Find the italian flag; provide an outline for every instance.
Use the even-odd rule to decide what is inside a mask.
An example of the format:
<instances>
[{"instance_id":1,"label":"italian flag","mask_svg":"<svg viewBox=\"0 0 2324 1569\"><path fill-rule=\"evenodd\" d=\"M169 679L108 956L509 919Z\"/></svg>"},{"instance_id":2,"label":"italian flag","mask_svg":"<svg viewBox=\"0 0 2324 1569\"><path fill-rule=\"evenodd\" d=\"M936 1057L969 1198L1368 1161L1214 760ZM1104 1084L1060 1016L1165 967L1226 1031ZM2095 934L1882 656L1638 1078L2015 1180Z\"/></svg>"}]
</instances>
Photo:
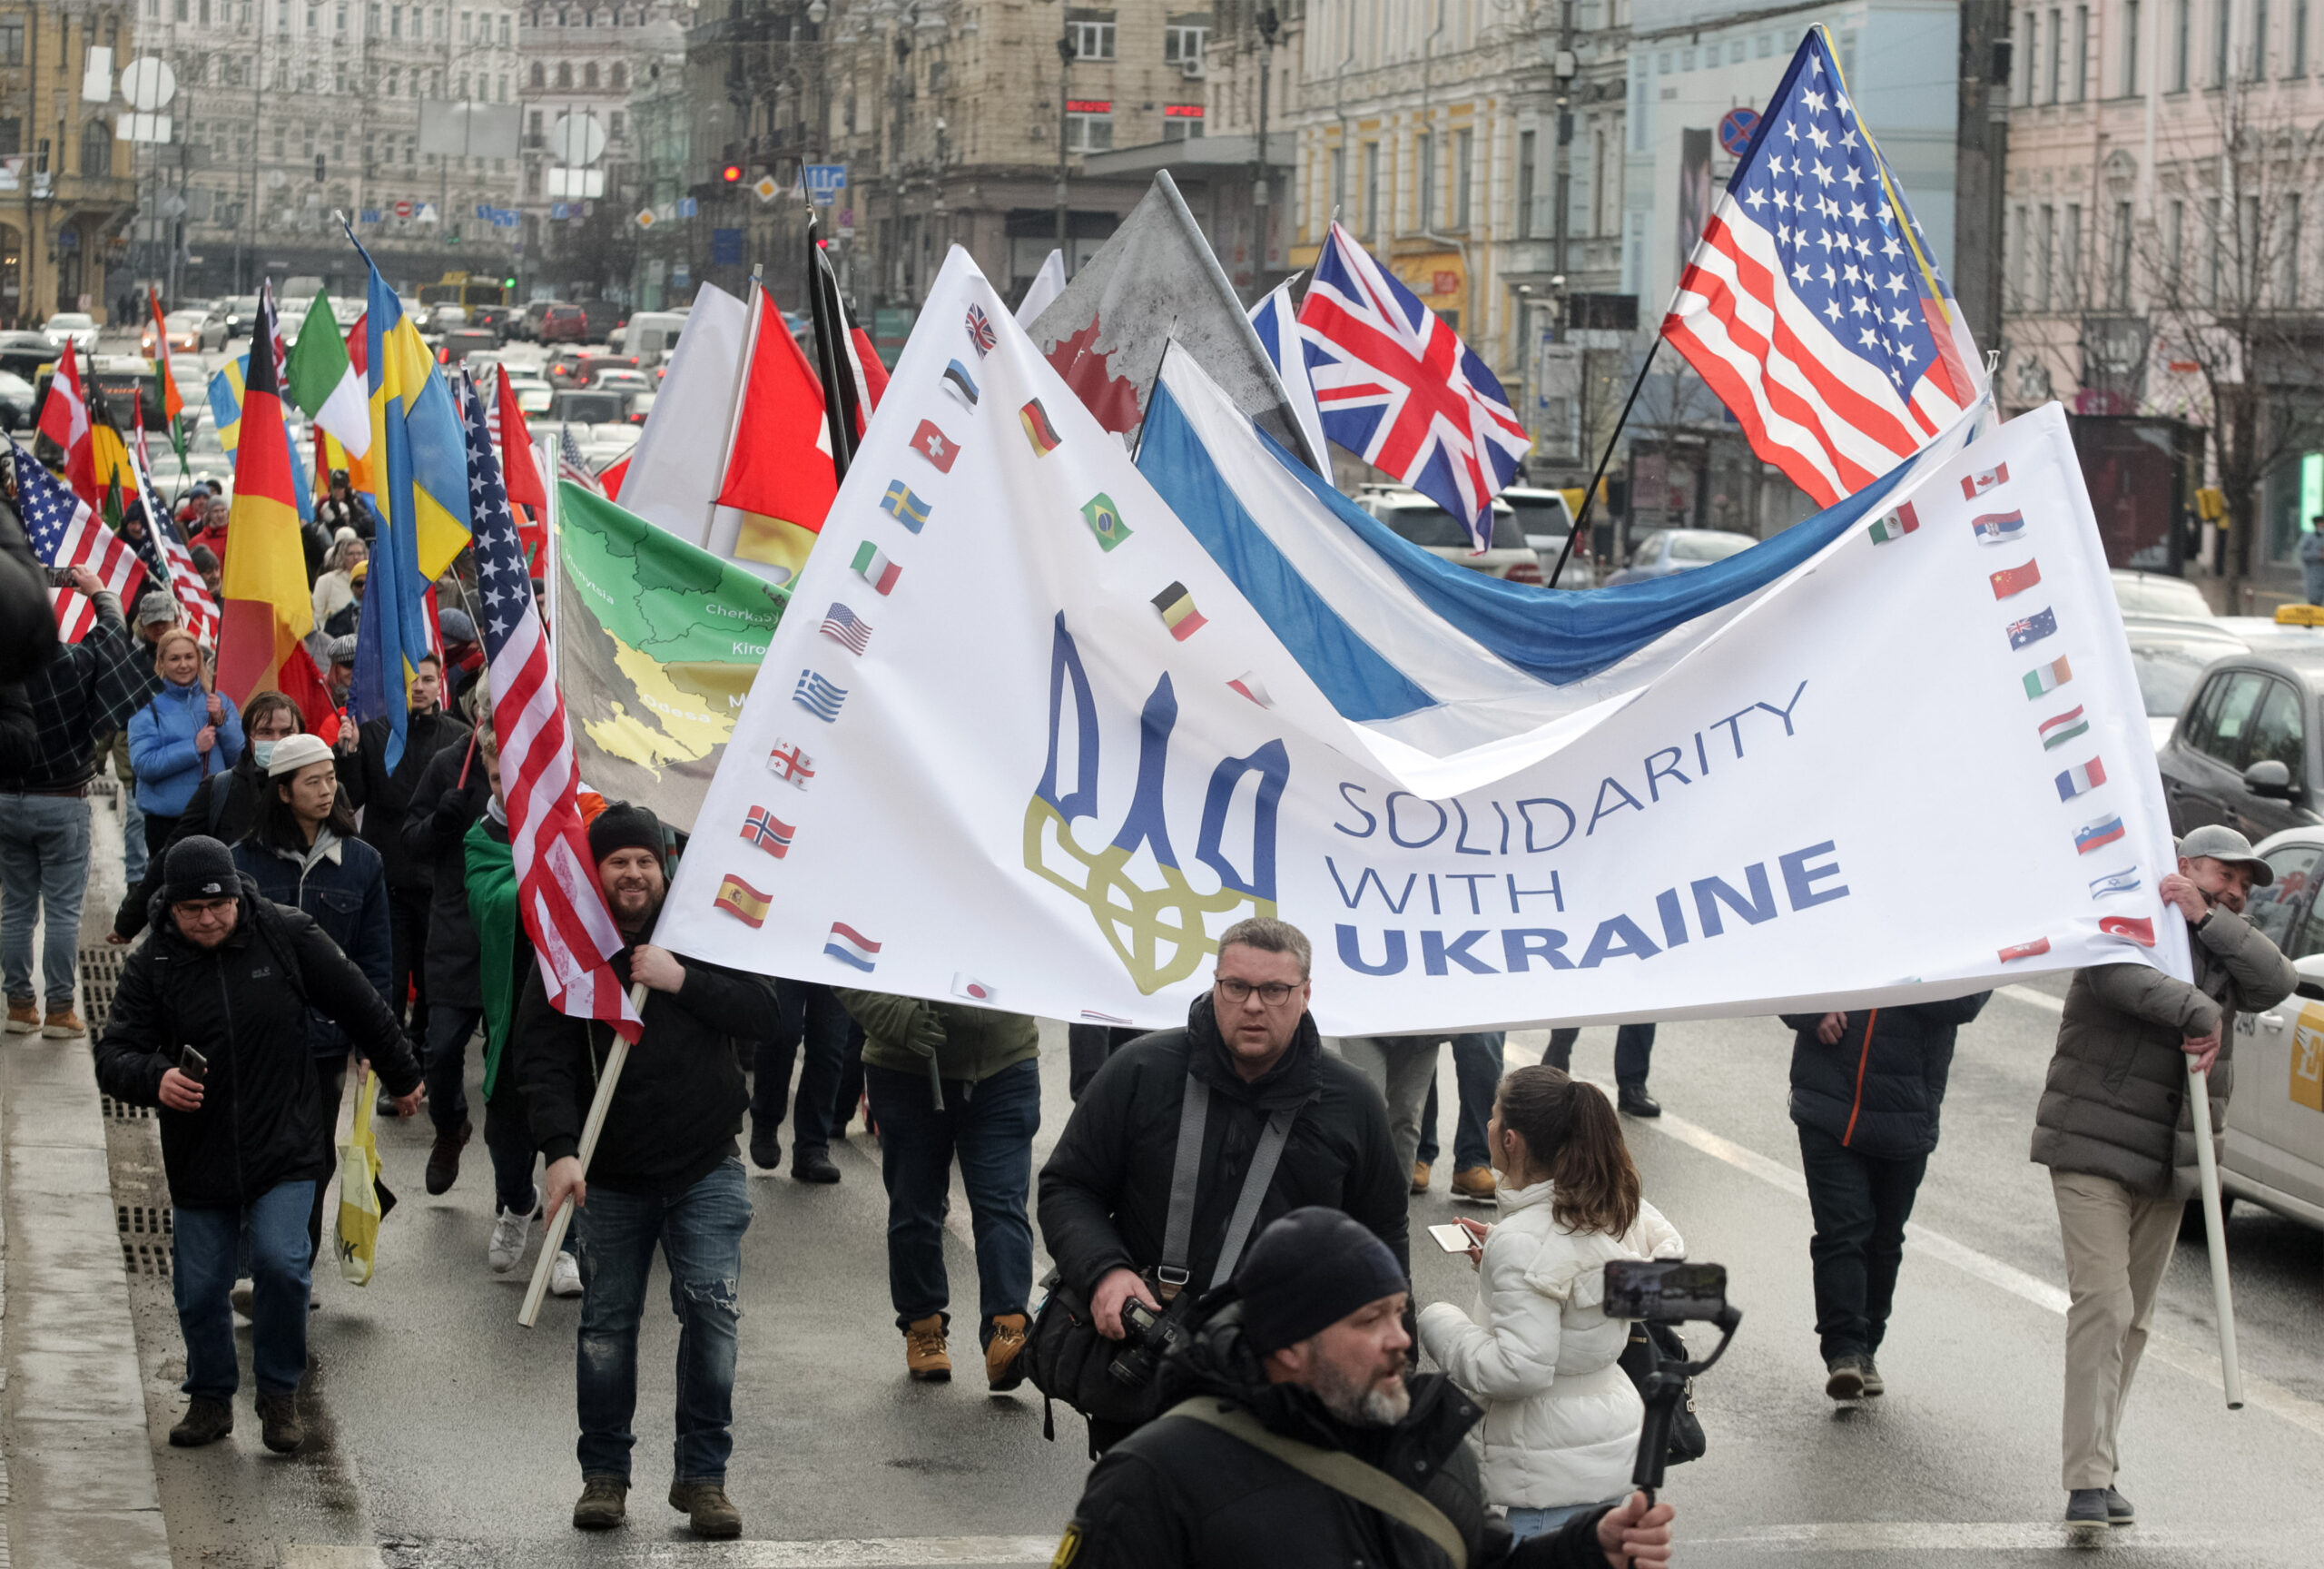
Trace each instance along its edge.
<instances>
[{"instance_id":1,"label":"italian flag","mask_svg":"<svg viewBox=\"0 0 2324 1569\"><path fill-rule=\"evenodd\" d=\"M316 426L339 441L351 458L367 456L372 435L367 394L351 364L325 292L317 291L288 361L290 397Z\"/></svg>"}]
</instances>

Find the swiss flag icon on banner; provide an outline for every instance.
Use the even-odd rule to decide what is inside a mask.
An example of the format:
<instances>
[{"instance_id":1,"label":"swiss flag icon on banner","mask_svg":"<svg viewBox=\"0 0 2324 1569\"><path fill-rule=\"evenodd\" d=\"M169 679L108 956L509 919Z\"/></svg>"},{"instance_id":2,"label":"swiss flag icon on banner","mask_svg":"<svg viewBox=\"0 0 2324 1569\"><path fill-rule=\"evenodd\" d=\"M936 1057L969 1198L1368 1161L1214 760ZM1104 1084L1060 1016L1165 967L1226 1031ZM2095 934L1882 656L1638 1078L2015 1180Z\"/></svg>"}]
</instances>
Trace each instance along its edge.
<instances>
[{"instance_id":1,"label":"swiss flag icon on banner","mask_svg":"<svg viewBox=\"0 0 2324 1569\"><path fill-rule=\"evenodd\" d=\"M913 449L929 459L940 472L949 472L960 449L931 420L921 419L912 440Z\"/></svg>"}]
</instances>

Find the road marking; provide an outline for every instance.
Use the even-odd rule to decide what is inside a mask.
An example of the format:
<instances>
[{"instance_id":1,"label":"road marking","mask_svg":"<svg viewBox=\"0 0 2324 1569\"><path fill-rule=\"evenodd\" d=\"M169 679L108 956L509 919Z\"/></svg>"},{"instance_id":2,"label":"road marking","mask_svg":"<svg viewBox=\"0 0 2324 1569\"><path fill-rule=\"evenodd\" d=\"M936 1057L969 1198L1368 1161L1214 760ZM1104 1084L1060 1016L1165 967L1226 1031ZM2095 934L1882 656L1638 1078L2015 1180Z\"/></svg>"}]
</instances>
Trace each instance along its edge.
<instances>
[{"instance_id":1,"label":"road marking","mask_svg":"<svg viewBox=\"0 0 2324 1569\"><path fill-rule=\"evenodd\" d=\"M2054 1014L2063 1014L2063 999L2024 984L2008 984L1997 989L2001 995L2011 1000L2038 1008Z\"/></svg>"},{"instance_id":2,"label":"road marking","mask_svg":"<svg viewBox=\"0 0 2324 1569\"><path fill-rule=\"evenodd\" d=\"M2064 1289L1918 1223L1907 1223L1906 1237L1916 1249L2051 1313L2063 1317L2071 1298ZM1745 1172L1796 1198L1806 1199L1805 1179L1798 1171L1667 1111L1649 1125L1652 1130ZM2308 1431L2324 1436L2324 1405L2245 1372L2245 1405L2268 1411ZM2151 1333L2144 1355L2224 1391L2218 1355L2157 1332ZM2022 989L2004 988L2013 995Z\"/></svg>"},{"instance_id":3,"label":"road marking","mask_svg":"<svg viewBox=\"0 0 2324 1569\"><path fill-rule=\"evenodd\" d=\"M677 1566L681 1569L921 1569L924 1566L985 1564L1048 1564L1053 1560L1058 1537L1050 1536L953 1536L660 1544L605 1558L592 1553L592 1560L610 1564ZM281 1569L382 1569L385 1561L379 1549L367 1545L324 1545L291 1544L282 1550Z\"/></svg>"},{"instance_id":4,"label":"road marking","mask_svg":"<svg viewBox=\"0 0 2324 1569\"><path fill-rule=\"evenodd\" d=\"M1834 1523L1772 1525L1711 1536L1680 1535L1680 1546L1689 1549L1712 1546L1823 1552L1944 1551L1990 1553L2065 1549L2078 1544L2081 1538L2062 1522L2024 1522ZM2135 1527L2099 1536L2110 1553L2152 1548L2188 1546L2211 1539L2197 1534L2149 1527Z\"/></svg>"}]
</instances>

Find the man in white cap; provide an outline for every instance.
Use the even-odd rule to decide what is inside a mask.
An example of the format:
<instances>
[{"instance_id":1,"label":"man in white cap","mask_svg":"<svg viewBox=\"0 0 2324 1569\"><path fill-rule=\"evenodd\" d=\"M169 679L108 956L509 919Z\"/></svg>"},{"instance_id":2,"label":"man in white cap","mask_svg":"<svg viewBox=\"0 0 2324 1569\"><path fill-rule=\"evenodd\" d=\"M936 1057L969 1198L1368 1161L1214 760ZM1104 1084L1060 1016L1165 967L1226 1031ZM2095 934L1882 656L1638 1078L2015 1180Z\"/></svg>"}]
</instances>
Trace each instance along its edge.
<instances>
[{"instance_id":1,"label":"man in white cap","mask_svg":"<svg viewBox=\"0 0 2324 1569\"><path fill-rule=\"evenodd\" d=\"M2162 877L2158 893L2186 920L2194 980L2189 984L2136 960L2083 969L2072 981L2037 1115L2031 1159L2051 1169L2069 1278L2063 1450L2068 1525L2087 1533L2133 1524L2134 1509L2115 1486L2121 1415L2148 1335L2154 1299L2198 1178L2187 1069L2206 1070L2214 1139L2224 1127L2231 1075L2230 1046L2237 1012L2266 1010L2291 993L2299 979L2290 962L2241 913L2250 887L2270 885L2274 872L2235 829L2212 824L2192 830L2179 842L2176 871Z\"/></svg>"}]
</instances>

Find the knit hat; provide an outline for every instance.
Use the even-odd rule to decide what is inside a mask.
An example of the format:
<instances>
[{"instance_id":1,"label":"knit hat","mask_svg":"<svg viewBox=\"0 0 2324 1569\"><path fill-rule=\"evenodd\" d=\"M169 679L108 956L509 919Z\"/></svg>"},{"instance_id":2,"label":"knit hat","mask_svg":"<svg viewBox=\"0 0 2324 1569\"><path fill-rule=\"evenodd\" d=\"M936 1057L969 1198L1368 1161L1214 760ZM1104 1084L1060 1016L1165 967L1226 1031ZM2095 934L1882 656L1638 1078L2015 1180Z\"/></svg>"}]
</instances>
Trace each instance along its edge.
<instances>
[{"instance_id":1,"label":"knit hat","mask_svg":"<svg viewBox=\"0 0 2324 1569\"><path fill-rule=\"evenodd\" d=\"M175 600L168 591L157 590L142 596L137 604L137 624L141 627L176 623L179 618L179 608Z\"/></svg>"},{"instance_id":2,"label":"knit hat","mask_svg":"<svg viewBox=\"0 0 2324 1569\"><path fill-rule=\"evenodd\" d=\"M333 755L331 747L318 736L309 733L296 733L276 741L267 765L267 773L270 778L283 778L311 763L331 761Z\"/></svg>"},{"instance_id":3,"label":"knit hat","mask_svg":"<svg viewBox=\"0 0 2324 1569\"><path fill-rule=\"evenodd\" d=\"M330 639L326 647L327 660L331 665L344 664L352 665L355 660L359 638L352 633Z\"/></svg>"},{"instance_id":4,"label":"knit hat","mask_svg":"<svg viewBox=\"0 0 2324 1569\"><path fill-rule=\"evenodd\" d=\"M588 835L592 861L600 863L620 849L644 848L658 858L665 853L662 825L651 811L625 803L609 804L589 825Z\"/></svg>"},{"instance_id":5,"label":"knit hat","mask_svg":"<svg viewBox=\"0 0 2324 1569\"><path fill-rule=\"evenodd\" d=\"M237 870L228 847L216 838L195 834L181 840L169 849L165 857L163 893L166 902L172 903L217 897L240 897L241 891Z\"/></svg>"},{"instance_id":6,"label":"knit hat","mask_svg":"<svg viewBox=\"0 0 2324 1569\"><path fill-rule=\"evenodd\" d=\"M1314 1205L1285 1214L1261 1231L1240 1263L1234 1278L1243 1302L1246 1340L1262 1357L1305 1340L1371 1303L1410 1289L1403 1272L1386 1246L1373 1233L1341 1210Z\"/></svg>"},{"instance_id":7,"label":"knit hat","mask_svg":"<svg viewBox=\"0 0 2324 1569\"><path fill-rule=\"evenodd\" d=\"M438 616L438 629L443 641L448 645L458 643L476 643L478 639L473 620L464 610L455 607L443 609Z\"/></svg>"}]
</instances>

